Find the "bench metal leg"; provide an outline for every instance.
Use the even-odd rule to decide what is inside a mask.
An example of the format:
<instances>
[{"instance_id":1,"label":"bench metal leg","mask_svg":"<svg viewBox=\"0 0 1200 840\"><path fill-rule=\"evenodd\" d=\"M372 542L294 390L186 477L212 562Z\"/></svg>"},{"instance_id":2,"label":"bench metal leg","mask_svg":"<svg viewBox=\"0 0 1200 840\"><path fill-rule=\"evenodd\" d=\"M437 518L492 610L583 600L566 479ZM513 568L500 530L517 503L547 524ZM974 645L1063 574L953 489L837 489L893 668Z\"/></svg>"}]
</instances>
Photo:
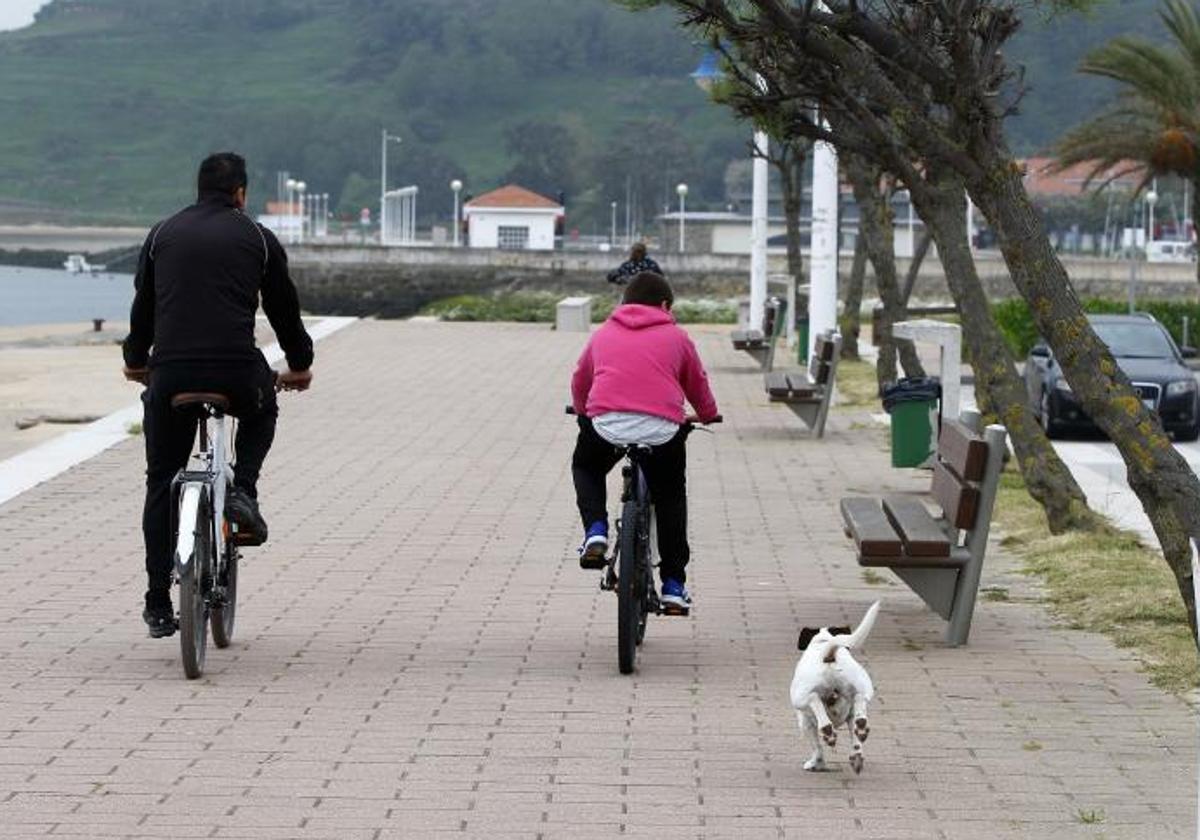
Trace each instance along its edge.
<instances>
[{"instance_id":1,"label":"bench metal leg","mask_svg":"<svg viewBox=\"0 0 1200 840\"><path fill-rule=\"evenodd\" d=\"M956 599L956 586L962 577L958 569L918 568L891 567L894 572L935 612L944 619L951 621Z\"/></svg>"}]
</instances>

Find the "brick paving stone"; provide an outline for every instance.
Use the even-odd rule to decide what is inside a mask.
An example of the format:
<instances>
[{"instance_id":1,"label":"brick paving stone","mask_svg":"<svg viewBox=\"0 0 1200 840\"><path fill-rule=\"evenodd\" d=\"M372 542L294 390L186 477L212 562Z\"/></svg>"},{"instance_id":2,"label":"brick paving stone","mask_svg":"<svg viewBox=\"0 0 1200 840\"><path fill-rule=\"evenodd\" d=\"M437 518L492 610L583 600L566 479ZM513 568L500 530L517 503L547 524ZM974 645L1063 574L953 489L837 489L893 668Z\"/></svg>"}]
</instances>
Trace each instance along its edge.
<instances>
[{"instance_id":1,"label":"brick paving stone","mask_svg":"<svg viewBox=\"0 0 1200 840\"><path fill-rule=\"evenodd\" d=\"M203 679L183 680L175 640L147 640L139 618L141 441L132 439L0 507L0 837L437 838L678 838L1082 839L1192 836L1196 811L1195 719L1183 701L1150 687L1133 659L1101 637L1063 628L1038 603L1038 588L993 544L983 582L1008 587L1012 601L980 603L969 647L946 649L943 623L901 584L865 582L841 528L836 502L845 494L919 490L928 478L889 468L884 436L851 413L833 413L825 439L815 441L786 409L766 403L754 363L731 350L721 327L694 330L727 423L689 443L695 613L689 620L653 620L634 676L615 672L615 599L574 561L578 533L568 466L575 426L562 413L571 366L584 338L535 326L362 322L320 344L315 390L284 397L279 433L261 486L272 542L245 555L234 646L211 651ZM884 607L863 657L878 687L863 775L849 772L845 743L832 751L827 774L804 773L807 752L786 699L800 625L855 623L878 596Z\"/></svg>"}]
</instances>

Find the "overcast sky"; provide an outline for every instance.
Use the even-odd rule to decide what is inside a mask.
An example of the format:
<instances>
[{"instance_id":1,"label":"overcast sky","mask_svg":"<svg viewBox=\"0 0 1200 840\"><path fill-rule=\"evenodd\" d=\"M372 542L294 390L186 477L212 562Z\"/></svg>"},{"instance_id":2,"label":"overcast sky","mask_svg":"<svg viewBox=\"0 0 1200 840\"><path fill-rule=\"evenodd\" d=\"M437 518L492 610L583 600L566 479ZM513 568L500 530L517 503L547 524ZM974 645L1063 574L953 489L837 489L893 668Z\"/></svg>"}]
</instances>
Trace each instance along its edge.
<instances>
[{"instance_id":1,"label":"overcast sky","mask_svg":"<svg viewBox=\"0 0 1200 840\"><path fill-rule=\"evenodd\" d=\"M23 27L33 22L34 13L41 7L46 4L47 0L0 0L0 30L14 29Z\"/></svg>"}]
</instances>

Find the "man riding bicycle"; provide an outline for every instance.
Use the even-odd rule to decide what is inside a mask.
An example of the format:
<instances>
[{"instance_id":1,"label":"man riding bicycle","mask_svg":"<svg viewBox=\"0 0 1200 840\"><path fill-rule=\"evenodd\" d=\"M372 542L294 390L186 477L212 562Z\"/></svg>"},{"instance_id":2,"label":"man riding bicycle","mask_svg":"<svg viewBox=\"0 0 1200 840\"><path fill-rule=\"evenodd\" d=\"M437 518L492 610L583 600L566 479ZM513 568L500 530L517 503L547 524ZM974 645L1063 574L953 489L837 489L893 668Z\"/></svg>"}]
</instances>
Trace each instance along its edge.
<instances>
[{"instance_id":1,"label":"man riding bicycle","mask_svg":"<svg viewBox=\"0 0 1200 840\"><path fill-rule=\"evenodd\" d=\"M311 383L312 342L302 323L297 292L288 272L286 254L274 234L245 215L247 178L244 158L229 152L206 157L199 170L197 202L152 227L139 256L129 334L123 345L125 378L147 385L143 395L147 474L143 524L148 582L143 617L153 638L171 636L177 627L170 594L174 563L170 489L176 472L186 467L195 437L195 417L171 408L172 397L182 392L213 392L229 397L229 413L239 419L235 445L234 485L227 498L226 513L237 526L240 545L259 545L267 539L267 528L257 505L257 479L274 437L277 416L276 387L305 391ZM259 300L287 357L288 371L276 375L255 344L255 318Z\"/></svg>"},{"instance_id":2,"label":"man riding bicycle","mask_svg":"<svg viewBox=\"0 0 1200 840\"><path fill-rule=\"evenodd\" d=\"M624 288L623 303L589 341L579 359L571 384L573 404L580 429L572 462L577 501L585 533L580 552L582 567L591 569L609 547L605 476L621 458L620 446L645 445L651 449L641 463L653 500L658 536L663 605L685 614L692 600L685 586L690 550L687 537L686 458L685 440L691 427L685 422L684 400L693 406L700 422L711 422L720 416L703 364L688 334L676 324L670 311L674 300L671 286L661 274L643 271Z\"/></svg>"}]
</instances>

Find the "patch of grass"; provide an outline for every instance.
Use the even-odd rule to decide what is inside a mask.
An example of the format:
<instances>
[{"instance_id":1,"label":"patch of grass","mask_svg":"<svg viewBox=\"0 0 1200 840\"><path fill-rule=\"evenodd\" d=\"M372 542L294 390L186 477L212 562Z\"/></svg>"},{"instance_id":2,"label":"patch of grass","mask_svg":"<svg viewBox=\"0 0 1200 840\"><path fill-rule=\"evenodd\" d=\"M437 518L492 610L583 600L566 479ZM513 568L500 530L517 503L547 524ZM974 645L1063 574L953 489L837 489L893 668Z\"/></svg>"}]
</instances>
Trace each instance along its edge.
<instances>
[{"instance_id":1,"label":"patch of grass","mask_svg":"<svg viewBox=\"0 0 1200 840\"><path fill-rule=\"evenodd\" d=\"M1082 824L1099 824L1105 822L1105 813L1101 810L1087 810L1079 809L1076 814L1076 820Z\"/></svg>"},{"instance_id":2,"label":"patch of grass","mask_svg":"<svg viewBox=\"0 0 1200 840\"><path fill-rule=\"evenodd\" d=\"M1032 752L1040 751L1043 749L1043 745L1039 742L1035 740L1030 740L1022 743L1022 750Z\"/></svg>"},{"instance_id":3,"label":"patch of grass","mask_svg":"<svg viewBox=\"0 0 1200 840\"><path fill-rule=\"evenodd\" d=\"M127 433L131 436L140 436L143 432L143 426L141 422L132 422L127 425L126 428Z\"/></svg>"},{"instance_id":4,"label":"patch of grass","mask_svg":"<svg viewBox=\"0 0 1200 840\"><path fill-rule=\"evenodd\" d=\"M985 601L994 602L1007 602L1011 600L1009 594L1008 589L1004 587L993 586L991 587L986 587L981 590Z\"/></svg>"},{"instance_id":5,"label":"patch of grass","mask_svg":"<svg viewBox=\"0 0 1200 840\"><path fill-rule=\"evenodd\" d=\"M835 407L839 409L864 409L883 410L878 390L875 366L865 361L842 360L838 363L836 377L837 400Z\"/></svg>"},{"instance_id":6,"label":"patch of grass","mask_svg":"<svg viewBox=\"0 0 1200 840\"><path fill-rule=\"evenodd\" d=\"M420 314L454 322L502 322L551 323L555 320L556 304L564 295L553 292L527 292L502 293L491 295L460 295L439 300L427 305ZM736 323L736 305L728 301L701 299L692 300L682 299L676 302L672 311L680 324L709 323ZM611 314L616 302L611 296L592 296L592 323L604 322Z\"/></svg>"},{"instance_id":7,"label":"patch of grass","mask_svg":"<svg viewBox=\"0 0 1200 840\"><path fill-rule=\"evenodd\" d=\"M883 575L877 572L873 569L867 568L862 571L861 575L864 582L869 585L889 585L890 581Z\"/></svg>"},{"instance_id":8,"label":"patch of grass","mask_svg":"<svg viewBox=\"0 0 1200 840\"><path fill-rule=\"evenodd\" d=\"M1130 649L1141 659L1153 685L1178 693L1200 686L1200 660L1173 575L1158 552L1142 545L1136 535L1102 523L1092 531L1051 535L1046 525L1043 509L1030 497L1019 474L1010 466L1001 477L995 516L999 528L1005 533L1004 547L1024 562L1025 571L1039 578L1045 585L1046 598L1053 610L1074 628L1105 634L1120 647Z\"/></svg>"},{"instance_id":9,"label":"patch of grass","mask_svg":"<svg viewBox=\"0 0 1200 840\"><path fill-rule=\"evenodd\" d=\"M923 645L920 644L909 639L903 639L901 645L904 650L916 652L924 649Z\"/></svg>"}]
</instances>

